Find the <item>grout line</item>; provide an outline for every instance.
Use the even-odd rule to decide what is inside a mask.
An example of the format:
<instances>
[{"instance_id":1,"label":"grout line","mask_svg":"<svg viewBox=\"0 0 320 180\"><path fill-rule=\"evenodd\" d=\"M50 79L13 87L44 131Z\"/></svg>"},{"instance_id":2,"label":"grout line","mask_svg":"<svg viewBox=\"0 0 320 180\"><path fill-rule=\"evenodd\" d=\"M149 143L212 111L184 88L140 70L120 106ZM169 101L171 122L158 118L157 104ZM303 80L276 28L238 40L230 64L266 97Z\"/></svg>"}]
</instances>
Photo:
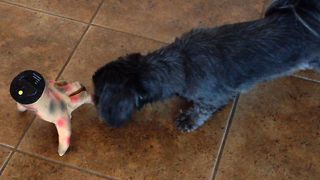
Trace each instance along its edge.
<instances>
[{"instance_id":1,"label":"grout line","mask_svg":"<svg viewBox=\"0 0 320 180\"><path fill-rule=\"evenodd\" d=\"M36 118L36 115L34 115L30 122L24 130L20 138L19 139L17 144L13 147L10 146L5 144L0 144L0 146L7 148L12 150L9 155L6 159L2 166L1 165L0 172L0 176L5 169L8 163L11 159L16 150L22 141L25 135L30 128Z\"/></svg>"},{"instance_id":2,"label":"grout line","mask_svg":"<svg viewBox=\"0 0 320 180\"><path fill-rule=\"evenodd\" d=\"M317 80L310 78L298 75L292 75L292 77L300 79L307 81L316 83L320 83L320 80Z\"/></svg>"},{"instance_id":3,"label":"grout line","mask_svg":"<svg viewBox=\"0 0 320 180\"><path fill-rule=\"evenodd\" d=\"M31 11L38 12L53 16L69 20L74 21L80 23L87 24L89 23L79 20L64 16L50 12L35 8L30 7L20 4L12 2L5 0L0 0L1 3L7 4L18 7L18 8L22 8L27 9Z\"/></svg>"},{"instance_id":4,"label":"grout line","mask_svg":"<svg viewBox=\"0 0 320 180\"><path fill-rule=\"evenodd\" d=\"M37 116L35 114L34 116L31 120L31 121L27 126L27 128L25 128L21 136L18 141L18 143L14 146L14 150L15 148L16 150L22 141L25 135L30 128Z\"/></svg>"},{"instance_id":5,"label":"grout line","mask_svg":"<svg viewBox=\"0 0 320 180\"><path fill-rule=\"evenodd\" d=\"M88 32L90 25L87 25L87 26L84 31L82 35L80 37L79 41L78 41L68 57L65 63L62 67L55 79L56 80L58 80L71 60L71 59L73 56L75 52L78 48L78 47L82 41L87 32Z\"/></svg>"},{"instance_id":6,"label":"grout line","mask_svg":"<svg viewBox=\"0 0 320 180\"><path fill-rule=\"evenodd\" d=\"M0 143L0 147L4 148L5 149L9 149L10 151L9 155L7 157L3 163L2 164L0 168L0 176L1 176L7 166L7 165L11 159L15 151L15 148L9 145Z\"/></svg>"},{"instance_id":7,"label":"grout line","mask_svg":"<svg viewBox=\"0 0 320 180\"><path fill-rule=\"evenodd\" d=\"M136 34L124 31L119 30L111 27L102 26L102 25L93 24L93 19L90 20L90 22L86 22L78 20L60 15L45 11L38 9L33 8L18 4L14 3L4 0L0 0L0 3L9 4L15 6L19 8L24 8L28 10L38 12L52 16L58 17L64 19L88 25L88 26L92 26L101 28L107 30L118 32L134 36L148 40L151 40L156 42L166 44L170 44L167 42L162 41L155 39L154 39ZM95 11L97 12L92 16L96 16L96 13L99 11ZM100 5L97 7L100 8Z\"/></svg>"},{"instance_id":8,"label":"grout line","mask_svg":"<svg viewBox=\"0 0 320 180\"><path fill-rule=\"evenodd\" d=\"M270 4L270 0L265 0L263 4L261 14L261 18L263 18L267 8L268 8Z\"/></svg>"},{"instance_id":9,"label":"grout line","mask_svg":"<svg viewBox=\"0 0 320 180\"><path fill-rule=\"evenodd\" d=\"M218 152L215 163L214 164L211 177L210 179L214 180L217 174L218 169L220 162L224 149L231 125L233 121L233 119L238 103L240 95L241 94L238 94L235 99L234 101L230 112L227 121L223 135L222 140L221 140Z\"/></svg>"},{"instance_id":10,"label":"grout line","mask_svg":"<svg viewBox=\"0 0 320 180\"><path fill-rule=\"evenodd\" d=\"M266 9L267 8L269 3L268 4L268 0L265 0L263 4L260 16L260 18L264 18L265 13Z\"/></svg>"},{"instance_id":11,"label":"grout line","mask_svg":"<svg viewBox=\"0 0 320 180\"><path fill-rule=\"evenodd\" d=\"M8 146L2 145L0 143L0 147L4 147L11 150L12 151L9 156L11 157L9 158L7 158L6 162L3 164L7 164L8 162L11 158L14 153L19 153L30 156L34 158L42 160L56 164L66 167L78 170L82 172L85 172L94 175L104 178L113 180L117 178L114 177L105 175L99 172L93 170L87 169L73 165L73 164L64 163L57 160L51 159L41 155L35 154L28 152L27 152L13 148ZM3 170L5 166L2 166L0 170L0 174L2 174Z\"/></svg>"},{"instance_id":12,"label":"grout line","mask_svg":"<svg viewBox=\"0 0 320 180\"><path fill-rule=\"evenodd\" d=\"M58 80L71 60L71 59L75 53L75 52L78 48L78 47L82 41L84 37L87 33L89 29L90 25L93 21L101 7L104 2L104 0L101 0L101 1L95 12L91 18L89 24L87 24L87 26L84 32L81 36L79 40L74 48L67 59L66 63L64 65L58 74L56 78L56 80Z\"/></svg>"},{"instance_id":13,"label":"grout line","mask_svg":"<svg viewBox=\"0 0 320 180\"><path fill-rule=\"evenodd\" d=\"M16 152L30 156L34 158L40 159L45 161L57 164L63 166L78 170L82 172L83 172L98 176L106 179L113 180L115 179L115 177L109 176L93 170L80 167L77 166L72 164L66 163L64 163L60 161L52 159L49 158L38 154L34 154L32 153L19 150L15 150Z\"/></svg>"},{"instance_id":14,"label":"grout line","mask_svg":"<svg viewBox=\"0 0 320 180\"><path fill-rule=\"evenodd\" d=\"M1 143L0 142L0 147L7 148L11 149L15 147L12 146L7 144Z\"/></svg>"},{"instance_id":15,"label":"grout line","mask_svg":"<svg viewBox=\"0 0 320 180\"><path fill-rule=\"evenodd\" d=\"M10 151L14 151L15 148L9 145L5 144L0 144L0 147L5 149L9 149Z\"/></svg>"},{"instance_id":16,"label":"grout line","mask_svg":"<svg viewBox=\"0 0 320 180\"><path fill-rule=\"evenodd\" d=\"M11 151L3 163L0 168L0 176L1 176L5 169L7 165L12 157L14 153L14 151Z\"/></svg>"},{"instance_id":17,"label":"grout line","mask_svg":"<svg viewBox=\"0 0 320 180\"><path fill-rule=\"evenodd\" d=\"M93 21L98 11L96 11L93 16L89 22L86 22L68 17L45 11L43 10L29 7L19 4L7 1L8 0L0 0L0 2L12 5L17 7L24 8L29 10L43 13L49 15L59 17L59 18L66 19L80 23L87 24L88 26L92 26L102 28L106 30L115 31L113 32L118 32L134 36L148 40L154 41L160 43L166 44L166 45L171 43L169 42L167 42L143 36L129 32L119 30L114 28L96 24L93 24ZM267 2L269 1L266 0L262 8L261 15L262 18L264 16L264 12L266 7L268 3ZM104 3L100 3L97 9L98 10L99 10L101 6ZM104 2L104 0L101 1Z\"/></svg>"},{"instance_id":18,"label":"grout line","mask_svg":"<svg viewBox=\"0 0 320 180\"><path fill-rule=\"evenodd\" d=\"M155 39L150 38L145 36L143 36L136 34L124 31L123 31L116 29L115 29L111 27L103 26L104 25L92 24L91 22L91 26L97 27L112 31L116 32L123 33L138 37L138 38L142 38L148 40L154 41L160 43L165 44L167 45L171 43L163 41L162 41Z\"/></svg>"}]
</instances>

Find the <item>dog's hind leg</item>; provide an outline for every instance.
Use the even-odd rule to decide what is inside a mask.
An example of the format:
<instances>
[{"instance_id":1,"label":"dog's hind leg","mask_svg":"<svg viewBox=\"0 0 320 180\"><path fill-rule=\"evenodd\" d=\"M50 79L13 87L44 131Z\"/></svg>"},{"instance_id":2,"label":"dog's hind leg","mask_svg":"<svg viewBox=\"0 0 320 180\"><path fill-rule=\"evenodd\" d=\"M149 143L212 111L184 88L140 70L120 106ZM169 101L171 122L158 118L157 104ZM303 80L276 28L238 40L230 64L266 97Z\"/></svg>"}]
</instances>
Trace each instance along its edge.
<instances>
[{"instance_id":1,"label":"dog's hind leg","mask_svg":"<svg viewBox=\"0 0 320 180\"><path fill-rule=\"evenodd\" d=\"M211 105L196 103L194 103L193 106L181 114L179 116L176 120L176 125L179 130L185 132L190 132L198 128L199 127L204 124L204 122L208 120L217 109L217 108Z\"/></svg>"}]
</instances>

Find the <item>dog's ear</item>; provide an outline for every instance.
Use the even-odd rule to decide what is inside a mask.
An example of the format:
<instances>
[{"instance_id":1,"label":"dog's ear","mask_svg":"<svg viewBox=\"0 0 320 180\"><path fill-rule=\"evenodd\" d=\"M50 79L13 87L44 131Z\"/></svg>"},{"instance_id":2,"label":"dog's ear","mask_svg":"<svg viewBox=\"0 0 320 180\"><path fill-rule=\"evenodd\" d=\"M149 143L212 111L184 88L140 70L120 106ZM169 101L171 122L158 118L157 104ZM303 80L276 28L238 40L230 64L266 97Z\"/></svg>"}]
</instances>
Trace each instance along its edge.
<instances>
[{"instance_id":1,"label":"dog's ear","mask_svg":"<svg viewBox=\"0 0 320 180\"><path fill-rule=\"evenodd\" d=\"M99 107L100 115L106 123L107 122L110 126L115 127L119 127L129 120L131 119L132 114L136 108L137 96L135 92L131 90L127 89L122 89L122 91L115 93L110 96L101 96L99 102L100 100Z\"/></svg>"}]
</instances>

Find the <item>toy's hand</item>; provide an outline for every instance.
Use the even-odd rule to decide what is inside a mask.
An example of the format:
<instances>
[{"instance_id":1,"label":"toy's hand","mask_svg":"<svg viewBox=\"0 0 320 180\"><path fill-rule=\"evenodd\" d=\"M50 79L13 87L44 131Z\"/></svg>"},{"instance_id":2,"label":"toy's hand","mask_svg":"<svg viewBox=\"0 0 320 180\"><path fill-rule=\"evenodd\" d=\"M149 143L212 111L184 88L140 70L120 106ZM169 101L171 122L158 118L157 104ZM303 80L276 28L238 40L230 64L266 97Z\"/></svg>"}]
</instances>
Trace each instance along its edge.
<instances>
[{"instance_id":1,"label":"toy's hand","mask_svg":"<svg viewBox=\"0 0 320 180\"><path fill-rule=\"evenodd\" d=\"M57 120L56 120L55 124L58 131L59 139L59 143L58 152L60 156L63 156L68 149L70 144L71 128L71 123L69 118L61 118Z\"/></svg>"},{"instance_id":2,"label":"toy's hand","mask_svg":"<svg viewBox=\"0 0 320 180\"><path fill-rule=\"evenodd\" d=\"M27 108L25 108L25 107L18 103L17 102L17 107L18 111L23 112L27 110Z\"/></svg>"},{"instance_id":3,"label":"toy's hand","mask_svg":"<svg viewBox=\"0 0 320 180\"><path fill-rule=\"evenodd\" d=\"M78 94L71 96L70 99L71 103L72 111L76 109L80 106L87 103L92 104L93 104L92 97L88 92L84 91L83 91Z\"/></svg>"},{"instance_id":4,"label":"toy's hand","mask_svg":"<svg viewBox=\"0 0 320 180\"><path fill-rule=\"evenodd\" d=\"M56 88L61 92L68 95L68 96L84 88L85 87L81 85L80 82L76 81L78 82L68 83L64 81L57 81L59 82L54 82L54 84L55 88Z\"/></svg>"}]
</instances>

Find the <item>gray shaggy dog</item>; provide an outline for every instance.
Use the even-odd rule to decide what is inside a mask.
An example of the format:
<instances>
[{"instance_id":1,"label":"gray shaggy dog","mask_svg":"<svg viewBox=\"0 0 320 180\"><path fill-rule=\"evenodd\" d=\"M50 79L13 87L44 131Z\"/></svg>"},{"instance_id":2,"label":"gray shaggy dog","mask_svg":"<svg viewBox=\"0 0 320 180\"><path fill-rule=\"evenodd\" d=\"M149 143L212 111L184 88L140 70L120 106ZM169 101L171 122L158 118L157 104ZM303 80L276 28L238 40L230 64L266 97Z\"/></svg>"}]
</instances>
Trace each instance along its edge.
<instances>
[{"instance_id":1,"label":"gray shaggy dog","mask_svg":"<svg viewBox=\"0 0 320 180\"><path fill-rule=\"evenodd\" d=\"M100 116L111 126L118 127L128 121L134 111L149 103L169 98L176 95L182 97L194 104L179 116L176 121L177 128L182 131L187 132L194 130L202 125L219 109L225 105L239 93L245 91L259 83L292 73L302 69L311 69L320 70L320 0L277 0L272 2L267 10L264 18L253 21L226 25L214 28L195 29L178 38L173 43L146 55L142 55L138 53L122 57L100 68L93 76L94 89L94 99Z\"/></svg>"}]
</instances>

